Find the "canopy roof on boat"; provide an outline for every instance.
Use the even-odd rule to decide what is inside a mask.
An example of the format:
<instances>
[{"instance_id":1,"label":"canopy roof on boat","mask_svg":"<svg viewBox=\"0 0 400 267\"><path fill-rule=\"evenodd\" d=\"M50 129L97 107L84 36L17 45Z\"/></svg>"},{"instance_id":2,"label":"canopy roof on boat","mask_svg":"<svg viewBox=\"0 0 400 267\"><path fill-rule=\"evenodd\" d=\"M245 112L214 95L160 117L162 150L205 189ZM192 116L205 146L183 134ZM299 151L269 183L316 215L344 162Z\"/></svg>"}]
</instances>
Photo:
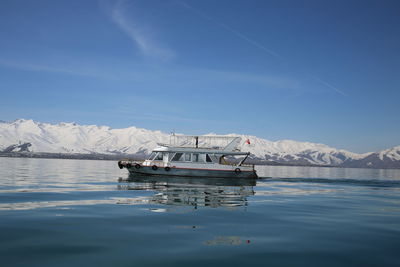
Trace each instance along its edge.
<instances>
[{"instance_id":1,"label":"canopy roof on boat","mask_svg":"<svg viewBox=\"0 0 400 267\"><path fill-rule=\"evenodd\" d=\"M219 151L230 152L240 152L236 147L240 144L241 138L237 136L230 136L208 135L192 136L171 134L170 139L170 144L158 144L163 147L175 148L173 149L181 148L202 149Z\"/></svg>"},{"instance_id":2,"label":"canopy roof on boat","mask_svg":"<svg viewBox=\"0 0 400 267\"><path fill-rule=\"evenodd\" d=\"M203 153L210 154L231 155L248 155L251 153L249 152L232 151L217 149L207 148L203 148L183 147L179 147L171 146L163 144L159 144L160 146L154 149L153 152L171 152L192 153Z\"/></svg>"}]
</instances>

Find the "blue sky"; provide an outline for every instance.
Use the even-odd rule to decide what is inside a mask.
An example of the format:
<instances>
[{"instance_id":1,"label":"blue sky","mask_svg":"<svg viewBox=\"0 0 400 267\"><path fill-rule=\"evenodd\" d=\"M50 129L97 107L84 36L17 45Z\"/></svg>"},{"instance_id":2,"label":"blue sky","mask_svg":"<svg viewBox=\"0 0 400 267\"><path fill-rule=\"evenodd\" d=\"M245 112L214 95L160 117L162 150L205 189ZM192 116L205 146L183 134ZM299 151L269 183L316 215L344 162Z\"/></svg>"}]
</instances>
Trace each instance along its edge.
<instances>
[{"instance_id":1,"label":"blue sky","mask_svg":"<svg viewBox=\"0 0 400 267\"><path fill-rule=\"evenodd\" d=\"M10 0L0 2L0 119L7 121L22 118L48 122L72 121L82 124L108 125L114 128L134 126L157 130L196 134L214 132L220 134L232 133L249 134L272 140L288 139L323 143L356 152L376 151L400 144L400 81L400 1L267 1L263 0L211 1L172 0L154 1L32 1Z\"/></svg>"}]
</instances>

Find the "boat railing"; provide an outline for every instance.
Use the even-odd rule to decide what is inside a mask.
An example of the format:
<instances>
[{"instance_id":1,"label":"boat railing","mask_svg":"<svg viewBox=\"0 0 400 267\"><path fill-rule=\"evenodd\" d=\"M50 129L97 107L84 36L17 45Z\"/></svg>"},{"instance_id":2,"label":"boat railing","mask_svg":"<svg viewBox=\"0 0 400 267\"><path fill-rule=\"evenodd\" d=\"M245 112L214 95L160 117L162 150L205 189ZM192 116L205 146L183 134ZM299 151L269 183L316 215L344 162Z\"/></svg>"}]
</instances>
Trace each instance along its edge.
<instances>
[{"instance_id":1,"label":"boat railing","mask_svg":"<svg viewBox=\"0 0 400 267\"><path fill-rule=\"evenodd\" d=\"M205 150L224 150L225 147L217 146L200 146L196 147L192 145L176 145L161 143L157 143L159 146L164 147L171 147L186 148L190 148L192 149L197 148ZM235 152L239 152L241 150L236 149Z\"/></svg>"},{"instance_id":2,"label":"boat railing","mask_svg":"<svg viewBox=\"0 0 400 267\"><path fill-rule=\"evenodd\" d=\"M177 147L184 148L198 148L207 149L220 150L224 150L228 148L231 150L235 149L238 143L235 142L235 140L240 140L240 137L234 136L227 136L207 135L191 136L183 135L179 135L171 134L170 137L170 141L168 145L162 143L161 145Z\"/></svg>"}]
</instances>

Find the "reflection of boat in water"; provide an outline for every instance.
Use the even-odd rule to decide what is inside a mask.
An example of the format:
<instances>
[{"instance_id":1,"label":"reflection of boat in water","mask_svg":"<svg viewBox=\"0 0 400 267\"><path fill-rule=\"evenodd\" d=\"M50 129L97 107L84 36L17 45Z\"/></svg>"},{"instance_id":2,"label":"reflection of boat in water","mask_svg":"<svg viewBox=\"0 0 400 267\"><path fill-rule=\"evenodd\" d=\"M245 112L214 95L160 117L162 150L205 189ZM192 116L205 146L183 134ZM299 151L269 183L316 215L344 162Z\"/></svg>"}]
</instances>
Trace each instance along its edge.
<instances>
[{"instance_id":1,"label":"reflection of boat in water","mask_svg":"<svg viewBox=\"0 0 400 267\"><path fill-rule=\"evenodd\" d=\"M243 164L250 154L249 152L241 152L236 148L240 143L241 137L213 136L189 136L171 135L170 144L157 144L160 146L155 148L148 159L142 162L138 161L122 160L117 163L120 168L127 168L131 174L157 175L166 176L203 177L253 178L258 178L253 165ZM235 160L236 156L241 158Z\"/></svg>"},{"instance_id":2,"label":"reflection of boat in water","mask_svg":"<svg viewBox=\"0 0 400 267\"><path fill-rule=\"evenodd\" d=\"M256 186L256 180L247 178L243 179L237 178L202 178L168 177L158 177L130 175L129 179L125 180L129 183L117 185L120 190L154 190L155 194L151 197L150 202L158 204L173 205L192 206L197 207L201 206L220 207L228 207L247 206L247 197L254 195L253 185Z\"/></svg>"}]
</instances>

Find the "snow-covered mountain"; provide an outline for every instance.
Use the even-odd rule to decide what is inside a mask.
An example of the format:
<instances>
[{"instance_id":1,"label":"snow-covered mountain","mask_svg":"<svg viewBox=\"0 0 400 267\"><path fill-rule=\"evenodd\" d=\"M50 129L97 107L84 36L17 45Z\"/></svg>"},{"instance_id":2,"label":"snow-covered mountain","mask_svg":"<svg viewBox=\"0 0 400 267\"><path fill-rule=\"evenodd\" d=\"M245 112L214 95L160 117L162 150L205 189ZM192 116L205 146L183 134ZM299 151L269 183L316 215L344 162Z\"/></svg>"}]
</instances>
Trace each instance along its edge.
<instances>
[{"instance_id":1,"label":"snow-covered mountain","mask_svg":"<svg viewBox=\"0 0 400 267\"><path fill-rule=\"evenodd\" d=\"M19 119L12 122L0 122L0 152L22 151L56 153L107 154L132 154L141 155L148 154L159 143L168 143L170 139L169 134L158 131L154 131L133 127L122 129L112 129L106 126L86 125L78 125L74 123L63 123L55 124L43 123L30 120ZM314 165L346 166L351 167L400 168L400 146L374 153L358 154L343 150L335 149L323 144L304 142L300 142L289 140L271 141L248 135L241 135L243 142L239 148L252 153L252 158L262 160L285 164ZM244 142L247 138L251 141L250 145Z\"/></svg>"},{"instance_id":2,"label":"snow-covered mountain","mask_svg":"<svg viewBox=\"0 0 400 267\"><path fill-rule=\"evenodd\" d=\"M78 125L75 123L63 123L55 124L43 123L30 120L19 119L9 123L0 123L0 151L17 144L30 143L29 151L34 152L65 153L102 153L106 154L115 153L132 154L143 153L147 153L160 142L165 142L169 141L169 135L158 131L154 131L133 127L122 129L112 129L106 126L86 125Z\"/></svg>"}]
</instances>

